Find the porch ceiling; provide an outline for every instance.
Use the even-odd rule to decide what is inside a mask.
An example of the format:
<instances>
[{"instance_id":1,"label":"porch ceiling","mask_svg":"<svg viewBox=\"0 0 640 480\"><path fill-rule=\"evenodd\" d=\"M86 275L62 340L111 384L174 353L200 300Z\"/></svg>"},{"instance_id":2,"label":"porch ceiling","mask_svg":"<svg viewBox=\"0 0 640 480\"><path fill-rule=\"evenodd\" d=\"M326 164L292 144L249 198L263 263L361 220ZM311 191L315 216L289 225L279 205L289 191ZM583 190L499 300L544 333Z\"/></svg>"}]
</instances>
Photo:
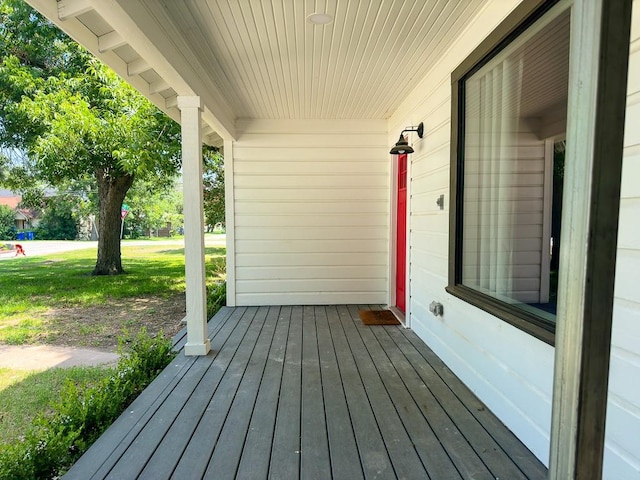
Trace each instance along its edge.
<instances>
[{"instance_id":1,"label":"porch ceiling","mask_svg":"<svg viewBox=\"0 0 640 480\"><path fill-rule=\"evenodd\" d=\"M219 142L219 137L234 138L236 118L303 119L341 119L388 118L434 63L482 6L482 0L379 0L375 1L333 0L80 0L27 0L101 58L161 108L177 118L175 95L197 94L203 98L209 143ZM314 12L331 14L333 21L326 25L315 25L306 20Z\"/></svg>"}]
</instances>

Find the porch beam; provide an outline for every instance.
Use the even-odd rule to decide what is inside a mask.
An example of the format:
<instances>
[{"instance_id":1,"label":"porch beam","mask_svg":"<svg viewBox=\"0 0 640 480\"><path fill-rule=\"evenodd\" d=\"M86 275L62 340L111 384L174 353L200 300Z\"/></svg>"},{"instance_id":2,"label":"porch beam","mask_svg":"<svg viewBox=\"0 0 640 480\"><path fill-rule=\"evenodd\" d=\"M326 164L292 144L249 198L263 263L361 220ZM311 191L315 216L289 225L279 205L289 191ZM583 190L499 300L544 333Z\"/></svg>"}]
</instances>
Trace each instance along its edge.
<instances>
[{"instance_id":1,"label":"porch beam","mask_svg":"<svg viewBox=\"0 0 640 480\"><path fill-rule=\"evenodd\" d=\"M139 75L144 72L151 70L152 68L145 59L140 57L132 61L127 64L127 72L129 76Z\"/></svg>"},{"instance_id":2,"label":"porch beam","mask_svg":"<svg viewBox=\"0 0 640 480\"><path fill-rule=\"evenodd\" d=\"M72 18L76 17L91 10L94 8L90 1L91 0L60 0L57 2L58 18L63 21Z\"/></svg>"},{"instance_id":3,"label":"porch beam","mask_svg":"<svg viewBox=\"0 0 640 480\"><path fill-rule=\"evenodd\" d=\"M627 78L632 0L575 0L572 11L567 138L567 151L565 167L561 249L552 418L550 464L550 479L600 479L602 474L614 288Z\"/></svg>"},{"instance_id":4,"label":"porch beam","mask_svg":"<svg viewBox=\"0 0 640 480\"><path fill-rule=\"evenodd\" d=\"M171 86L169 83L162 79L160 79L149 84L149 93L152 94L161 93L159 92L165 91L171 88Z\"/></svg>"},{"instance_id":5,"label":"porch beam","mask_svg":"<svg viewBox=\"0 0 640 480\"><path fill-rule=\"evenodd\" d=\"M210 350L210 342L207 336L206 303L206 285L204 247L203 193L202 176L203 172L202 163L201 113L202 102L199 96L179 96L177 101L181 114L183 186L184 193L185 261L187 342L184 347L185 355L206 355Z\"/></svg>"},{"instance_id":6,"label":"porch beam","mask_svg":"<svg viewBox=\"0 0 640 480\"><path fill-rule=\"evenodd\" d=\"M100 52L102 53L113 50L124 45L127 43L123 37L115 30L98 37L98 47Z\"/></svg>"}]
</instances>

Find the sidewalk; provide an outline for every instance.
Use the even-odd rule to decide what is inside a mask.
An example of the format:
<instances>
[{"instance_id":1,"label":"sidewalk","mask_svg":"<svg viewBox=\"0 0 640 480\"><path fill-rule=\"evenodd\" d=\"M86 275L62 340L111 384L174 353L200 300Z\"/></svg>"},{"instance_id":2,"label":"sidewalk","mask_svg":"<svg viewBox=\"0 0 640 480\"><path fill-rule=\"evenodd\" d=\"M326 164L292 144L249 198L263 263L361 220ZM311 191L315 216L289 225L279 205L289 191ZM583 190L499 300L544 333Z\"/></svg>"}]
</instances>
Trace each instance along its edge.
<instances>
[{"instance_id":1,"label":"sidewalk","mask_svg":"<svg viewBox=\"0 0 640 480\"><path fill-rule=\"evenodd\" d=\"M107 364L115 364L119 357L116 353L87 349L44 345L26 346L0 345L0 367L4 367L13 369L34 370L43 370L56 367L89 366Z\"/></svg>"}]
</instances>

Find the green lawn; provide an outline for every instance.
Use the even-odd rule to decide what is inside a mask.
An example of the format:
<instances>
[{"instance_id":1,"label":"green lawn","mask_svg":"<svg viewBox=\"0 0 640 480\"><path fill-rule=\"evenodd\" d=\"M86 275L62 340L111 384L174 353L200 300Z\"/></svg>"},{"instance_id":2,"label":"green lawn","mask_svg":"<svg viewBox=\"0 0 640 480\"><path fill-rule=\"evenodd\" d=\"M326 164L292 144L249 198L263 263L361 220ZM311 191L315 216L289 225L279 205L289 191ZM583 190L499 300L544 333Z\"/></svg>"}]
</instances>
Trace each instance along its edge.
<instances>
[{"instance_id":1,"label":"green lawn","mask_svg":"<svg viewBox=\"0 0 640 480\"><path fill-rule=\"evenodd\" d=\"M184 248L163 245L141 246L123 241L122 253L123 265L128 274L112 277L92 277L90 273L95 263L95 251L90 249L40 257L18 258L0 261L0 343L33 343L37 338L71 336L71 332L63 329L82 329L84 324L71 322L52 325L44 314L51 308L82 307L88 310L95 307L130 299L132 303L141 297L154 297L171 298L184 292ZM35 372L0 368L0 443L13 441L22 434L38 412L46 412L59 398L59 394L67 378L76 383L94 382L110 373L110 369L99 367L76 367ZM207 285L212 286L225 277L225 248L206 248ZM106 315L104 322L114 321Z\"/></svg>"},{"instance_id":2,"label":"green lawn","mask_svg":"<svg viewBox=\"0 0 640 480\"><path fill-rule=\"evenodd\" d=\"M37 372L0 368L0 444L12 442L18 439L26 430L38 413L47 413L53 404L59 400L61 392L67 380L78 384L93 383L111 374L112 369L103 367L73 367L71 368L58 368Z\"/></svg>"},{"instance_id":3,"label":"green lawn","mask_svg":"<svg viewBox=\"0 0 640 480\"><path fill-rule=\"evenodd\" d=\"M123 266L127 274L116 276L90 276L95 261L95 250L82 250L41 257L23 257L0 262L0 343L20 344L33 342L48 335L48 325L45 314L48 309L57 308L103 305L111 301L148 296L168 298L184 291L184 249L165 245L135 246L128 242L123 242L122 252ZM206 248L207 284L212 284L224 277L225 248ZM65 333L57 331L57 335Z\"/></svg>"}]
</instances>

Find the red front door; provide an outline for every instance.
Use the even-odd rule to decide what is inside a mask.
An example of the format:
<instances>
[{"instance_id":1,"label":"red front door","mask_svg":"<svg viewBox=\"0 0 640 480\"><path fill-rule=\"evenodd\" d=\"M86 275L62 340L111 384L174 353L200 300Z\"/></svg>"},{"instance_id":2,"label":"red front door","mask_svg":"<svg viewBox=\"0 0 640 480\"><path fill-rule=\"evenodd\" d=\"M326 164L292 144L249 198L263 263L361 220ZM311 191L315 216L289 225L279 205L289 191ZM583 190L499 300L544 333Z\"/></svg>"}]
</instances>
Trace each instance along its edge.
<instances>
[{"instance_id":1,"label":"red front door","mask_svg":"<svg viewBox=\"0 0 640 480\"><path fill-rule=\"evenodd\" d=\"M396 244L396 307L404 313L406 309L405 301L406 299L406 241L407 197L407 154L398 155L398 171L397 184L398 188L397 203L397 221Z\"/></svg>"}]
</instances>

